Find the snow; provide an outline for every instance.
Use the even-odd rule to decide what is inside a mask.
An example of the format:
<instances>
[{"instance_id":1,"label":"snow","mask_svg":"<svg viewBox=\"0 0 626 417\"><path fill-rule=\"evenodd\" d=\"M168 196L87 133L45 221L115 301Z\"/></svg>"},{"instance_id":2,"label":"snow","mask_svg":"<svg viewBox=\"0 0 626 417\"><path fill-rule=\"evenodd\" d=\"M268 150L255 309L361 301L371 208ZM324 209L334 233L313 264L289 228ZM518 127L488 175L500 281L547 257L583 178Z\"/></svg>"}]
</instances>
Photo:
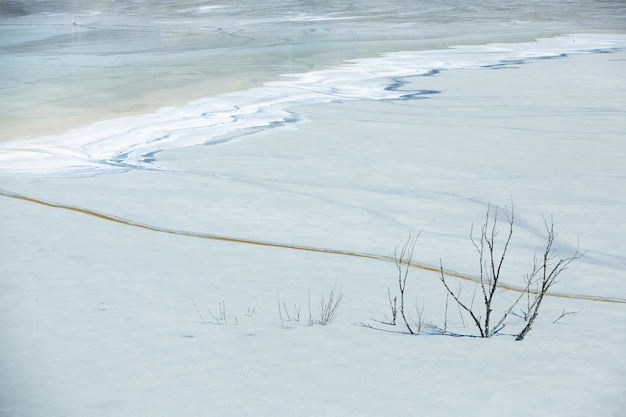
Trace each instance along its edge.
<instances>
[{"instance_id":1,"label":"snow","mask_svg":"<svg viewBox=\"0 0 626 417\"><path fill-rule=\"evenodd\" d=\"M278 128L253 130L220 144L165 147L155 155L157 169L128 167L105 173L43 163L35 174L10 166L15 143L2 144L8 157L0 175L1 263L0 414L10 416L372 416L395 415L456 416L621 416L626 408L625 314L624 195L626 52L614 50L609 53L587 53L552 59L529 59L498 69L465 64L430 76L412 75L400 89L441 91L419 100L327 100L286 106L302 123L289 123ZM516 227L505 273L507 283L517 284L544 243L543 216L554 217L558 252L567 257L579 246L587 254L568 269L553 290L568 297L548 297L533 329L522 343L510 337L522 322L513 316L502 334L489 340L428 334L411 336L402 328L383 325L389 319L388 288L396 292L396 269L388 259L395 245L411 232L421 232L414 261L437 268L440 258L447 269L475 277L477 261L469 238L470 225L482 222L488 203L515 206ZM423 304L427 319L440 327L444 323L445 294L436 274L415 268L409 277L408 298ZM320 298L334 287L344 295L338 319L329 325L307 325L309 300L315 318ZM450 306L448 325L461 335L476 335L475 329ZM302 310L300 322L280 320L278 304ZM469 62L482 62L483 46L463 51ZM220 325L210 316L223 302L228 324ZM47 149L63 146L78 153L84 150L61 143L39 144ZM576 294L610 298L618 302L578 299ZM578 312L553 323L563 311ZM62 207L15 198L15 194ZM607 40L622 42L622 36L605 35ZM472 283L459 281L470 292Z\"/></svg>"}]
</instances>

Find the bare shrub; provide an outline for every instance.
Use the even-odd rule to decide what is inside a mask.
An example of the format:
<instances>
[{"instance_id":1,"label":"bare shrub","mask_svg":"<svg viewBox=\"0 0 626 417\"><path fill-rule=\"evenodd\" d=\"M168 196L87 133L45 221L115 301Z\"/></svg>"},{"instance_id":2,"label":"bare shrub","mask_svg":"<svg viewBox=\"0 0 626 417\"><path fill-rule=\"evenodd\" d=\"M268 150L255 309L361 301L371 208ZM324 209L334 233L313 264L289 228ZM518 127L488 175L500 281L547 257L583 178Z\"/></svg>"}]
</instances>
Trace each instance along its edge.
<instances>
[{"instance_id":1,"label":"bare shrub","mask_svg":"<svg viewBox=\"0 0 626 417\"><path fill-rule=\"evenodd\" d=\"M421 334L428 329L434 327L426 318L424 311L425 309L423 304L418 302L416 298L414 306L413 314L410 314L410 317L414 327L413 327L416 334Z\"/></svg>"},{"instance_id":2,"label":"bare shrub","mask_svg":"<svg viewBox=\"0 0 626 417\"><path fill-rule=\"evenodd\" d=\"M222 300L218 302L218 306L215 312L210 308L206 309L213 320L213 323L219 325L225 325L232 324L237 325L239 324L239 320L238 316L232 315L227 312L225 301ZM190 299L200 319L202 324L208 324L212 322L207 321L199 308L193 298ZM248 319L252 318L256 310L256 308L252 306L249 306L245 315Z\"/></svg>"},{"instance_id":3,"label":"bare shrub","mask_svg":"<svg viewBox=\"0 0 626 417\"><path fill-rule=\"evenodd\" d=\"M200 311L195 302L193 298L191 298L191 301L200 319L203 324L206 324L206 322Z\"/></svg>"},{"instance_id":4,"label":"bare shrub","mask_svg":"<svg viewBox=\"0 0 626 417\"><path fill-rule=\"evenodd\" d=\"M318 321L318 323L324 326L329 324L336 319L339 313L339 308L344 294L340 291L336 293L336 288L334 285L326 299L323 294L321 297L319 309L320 318Z\"/></svg>"},{"instance_id":5,"label":"bare shrub","mask_svg":"<svg viewBox=\"0 0 626 417\"><path fill-rule=\"evenodd\" d=\"M399 306L396 305L397 298L394 298L394 304L392 307L392 314L394 315L394 319L393 323L395 324L395 318L398 310L407 329L412 334L416 334L409 322L407 315L405 299L406 287L407 281L416 244L420 234L414 236L410 234L407 239L397 244L395 248L393 257L398 273L398 287L400 294ZM389 293L389 298L391 301L391 296Z\"/></svg>"},{"instance_id":6,"label":"bare shrub","mask_svg":"<svg viewBox=\"0 0 626 417\"><path fill-rule=\"evenodd\" d=\"M451 289L446 279L442 261L440 265L440 279L450 297L456 302L460 309L464 311L469 315L479 332L481 338L489 338L501 331L504 327L507 319L522 297L526 296L527 301L526 310L521 310L521 315L514 313L526 321L526 325L516 336L516 340L522 340L531 329L534 322L538 315L541 304L545 296L560 274L576 259L583 255L577 249L573 256L557 259L555 251L553 247L556 236L552 220L549 224L544 218L547 235L546 247L541 256L535 256L532 271L524 276L524 285L521 292L509 305L494 316L497 290L502 278L502 267L508 251L514 227L514 215L513 206L509 209L505 207L506 233L502 239L498 237L500 230L498 224L498 208L488 205L485 221L481 227L479 236L475 236L473 224L470 233L470 238L478 255L480 276L477 285L479 292L480 302L474 304L476 292L469 301L461 296L460 288L456 291Z\"/></svg>"},{"instance_id":7,"label":"bare shrub","mask_svg":"<svg viewBox=\"0 0 626 417\"><path fill-rule=\"evenodd\" d=\"M391 314L391 319L389 323L387 324L395 326L396 325L397 311L398 311L397 306L397 296L394 296L393 301L391 297L391 292L389 288L388 289L388 298L390 306Z\"/></svg>"},{"instance_id":8,"label":"bare shrub","mask_svg":"<svg viewBox=\"0 0 626 417\"><path fill-rule=\"evenodd\" d=\"M292 309L289 309L286 303L280 301L280 295L278 295L278 311L279 317L282 323L286 322L299 322L301 314L301 306L298 304L294 304Z\"/></svg>"},{"instance_id":9,"label":"bare shrub","mask_svg":"<svg viewBox=\"0 0 626 417\"><path fill-rule=\"evenodd\" d=\"M498 209L496 205L494 214L490 204L487 209L485 222L481 226L479 237L475 237L473 224L470 231L470 239L478 255L480 276L477 284L480 289L482 300L478 307L474 307L474 296L469 303L460 298L460 290L454 291L450 288L446 280L442 261L440 265L440 279L448 293L462 310L468 314L479 331L480 337L489 338L496 334L502 329L507 318L524 293L519 296L508 309L503 312L495 321L493 317L494 303L494 298L501 278L502 268L513 233L514 217L513 207L509 210L505 208L505 214L507 222L506 229L506 235L502 241L498 237L499 232L498 225Z\"/></svg>"},{"instance_id":10,"label":"bare shrub","mask_svg":"<svg viewBox=\"0 0 626 417\"><path fill-rule=\"evenodd\" d=\"M531 329L534 322L538 315L540 307L545 296L549 290L557 281L558 276L569 267L574 260L578 259L584 255L578 248L572 256L558 259L555 249L553 247L555 239L557 235L554 231L553 221L547 222L544 218L544 223L547 234L547 241L545 249L541 256L535 256L532 270L526 277L526 281L529 285L526 290L531 294L530 285L536 285L536 290L532 291L533 297L529 304L527 315L528 319L524 328L516 336L517 341L523 340L526 335ZM564 312L559 319L567 314Z\"/></svg>"},{"instance_id":11,"label":"bare shrub","mask_svg":"<svg viewBox=\"0 0 626 417\"><path fill-rule=\"evenodd\" d=\"M217 324L222 325L226 325L228 324L226 310L225 302L223 300L218 303L218 306L217 315L213 313L213 311L209 308L207 308L210 314ZM235 318L235 323L238 324L237 322L237 318Z\"/></svg>"},{"instance_id":12,"label":"bare shrub","mask_svg":"<svg viewBox=\"0 0 626 417\"><path fill-rule=\"evenodd\" d=\"M325 326L333 322L338 317L343 295L342 291L338 291L334 285L328 295L321 295L319 306L319 317L316 321L313 316L311 304L311 294L309 290L308 299L308 315L307 326L311 326L318 324ZM294 322L299 323L301 319L301 304L295 304L290 308L288 304L281 301L280 296L278 298L278 310L279 318L283 324L286 322Z\"/></svg>"},{"instance_id":13,"label":"bare shrub","mask_svg":"<svg viewBox=\"0 0 626 417\"><path fill-rule=\"evenodd\" d=\"M572 311L567 311L564 309L563 308L562 313L551 323L555 324L561 320L563 318L569 315L576 315L582 311L584 309L582 308L578 309L580 310Z\"/></svg>"}]
</instances>

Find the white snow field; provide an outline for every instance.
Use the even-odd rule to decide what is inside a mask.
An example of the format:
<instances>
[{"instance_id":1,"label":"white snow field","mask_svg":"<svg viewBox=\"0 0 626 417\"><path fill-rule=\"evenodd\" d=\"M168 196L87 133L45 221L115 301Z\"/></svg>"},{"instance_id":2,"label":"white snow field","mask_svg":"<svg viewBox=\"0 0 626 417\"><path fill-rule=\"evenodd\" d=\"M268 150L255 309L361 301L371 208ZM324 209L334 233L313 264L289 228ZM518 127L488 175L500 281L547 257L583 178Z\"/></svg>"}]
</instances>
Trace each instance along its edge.
<instances>
[{"instance_id":1,"label":"white snow field","mask_svg":"<svg viewBox=\"0 0 626 417\"><path fill-rule=\"evenodd\" d=\"M52 135L0 141L0 416L155 416L373 416L515 416L619 417L626 412L626 242L626 167L626 35L599 30L526 40L390 52L276 76L254 85L133 116L126 114ZM552 219L558 234L554 249L561 258L584 252L558 279L532 330L522 342L513 339L525 322L512 314L499 334L490 339L479 339L470 318L449 302L435 270L439 265L468 279L448 278L450 285L470 295L480 266L469 236L471 226L480 226L489 205L498 205L502 237L505 233L504 207L514 205L515 227L503 270L504 285L519 287L545 245L544 221ZM418 308L432 325L422 334L411 336L401 324L392 327L388 293L397 294L397 270L391 258L398 242L419 233L405 295L413 318ZM333 291L343 294L337 319L325 326L318 324L320 299ZM501 288L496 314L517 294ZM292 21L318 22L312 13L292 16ZM202 3L205 13L220 5ZM324 17L347 19L349 12Z\"/></svg>"}]
</instances>

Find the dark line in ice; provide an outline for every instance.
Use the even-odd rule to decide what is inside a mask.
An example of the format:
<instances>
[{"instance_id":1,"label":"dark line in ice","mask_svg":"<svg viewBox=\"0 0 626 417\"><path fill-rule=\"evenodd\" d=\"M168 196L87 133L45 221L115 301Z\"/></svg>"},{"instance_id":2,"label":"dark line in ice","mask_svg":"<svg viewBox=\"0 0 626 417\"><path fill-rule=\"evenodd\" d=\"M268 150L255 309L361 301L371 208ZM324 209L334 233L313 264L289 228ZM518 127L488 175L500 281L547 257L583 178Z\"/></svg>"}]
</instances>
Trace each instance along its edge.
<instances>
[{"instance_id":1,"label":"dark line in ice","mask_svg":"<svg viewBox=\"0 0 626 417\"><path fill-rule=\"evenodd\" d=\"M156 160L155 155L162 151L159 150L157 151L149 152L145 154L142 155L141 161L145 163L154 163Z\"/></svg>"},{"instance_id":2,"label":"dark line in ice","mask_svg":"<svg viewBox=\"0 0 626 417\"><path fill-rule=\"evenodd\" d=\"M429 97L423 97L429 95L439 94L442 92L438 90L417 90L419 91L409 94L401 95L397 100L411 100L422 99L426 99Z\"/></svg>"},{"instance_id":3,"label":"dark line in ice","mask_svg":"<svg viewBox=\"0 0 626 417\"><path fill-rule=\"evenodd\" d=\"M526 61L522 60L507 60L494 64L490 64L481 66L481 68L494 69L514 69L518 68L519 65L523 65L527 63Z\"/></svg>"},{"instance_id":4,"label":"dark line in ice","mask_svg":"<svg viewBox=\"0 0 626 417\"><path fill-rule=\"evenodd\" d=\"M562 54L544 56L532 57L528 59L537 60L547 60L556 59L567 58L569 55L566 53L560 53Z\"/></svg>"},{"instance_id":5,"label":"dark line in ice","mask_svg":"<svg viewBox=\"0 0 626 417\"><path fill-rule=\"evenodd\" d=\"M407 94L403 94L398 97L386 98L380 100L385 101L398 101L411 100L424 99L429 98L424 96L436 94L440 94L442 92L439 90L407 90ZM390 84L383 89L386 91L393 91L395 92L402 91L401 88L410 83L404 77L394 79L394 82ZM430 76L440 72L438 70L434 70L423 76Z\"/></svg>"},{"instance_id":6,"label":"dark line in ice","mask_svg":"<svg viewBox=\"0 0 626 417\"><path fill-rule=\"evenodd\" d=\"M439 69L433 69L423 74L418 75L421 76L426 77L430 76L433 76L438 74L442 71Z\"/></svg>"},{"instance_id":7,"label":"dark line in ice","mask_svg":"<svg viewBox=\"0 0 626 417\"><path fill-rule=\"evenodd\" d=\"M156 232L175 235L199 238L210 240L278 248L363 258L391 262L395 262L394 257L352 251L323 248L277 242L263 241L197 232L172 229L140 223L132 220L87 209L73 206L50 202L3 190L0 190L0 195L6 197L38 204L49 207L67 210L91 216L116 223ZM588 295L577 295L551 292L546 295L551 297L615 303L620 304L626 304L625 299ZM450 277L473 282L479 282L477 278L449 271L445 271L440 268L414 262L410 262L408 266L435 273L442 273ZM516 292L523 292L525 289L503 284L498 284L499 288Z\"/></svg>"},{"instance_id":8,"label":"dark line in ice","mask_svg":"<svg viewBox=\"0 0 626 417\"><path fill-rule=\"evenodd\" d=\"M384 88L384 90L389 91L396 91L407 84L409 82L403 79L395 79L393 83Z\"/></svg>"},{"instance_id":9,"label":"dark line in ice","mask_svg":"<svg viewBox=\"0 0 626 417\"><path fill-rule=\"evenodd\" d=\"M263 125L248 127L236 130L225 135L209 139L202 143L204 145L211 146L218 145L229 142L233 140L269 129L273 129L282 127L288 124L296 123L301 120L300 116L294 112L285 112L290 115L278 120L271 121ZM235 122L240 119L244 119L246 117L232 116ZM262 110L258 111L262 113Z\"/></svg>"}]
</instances>

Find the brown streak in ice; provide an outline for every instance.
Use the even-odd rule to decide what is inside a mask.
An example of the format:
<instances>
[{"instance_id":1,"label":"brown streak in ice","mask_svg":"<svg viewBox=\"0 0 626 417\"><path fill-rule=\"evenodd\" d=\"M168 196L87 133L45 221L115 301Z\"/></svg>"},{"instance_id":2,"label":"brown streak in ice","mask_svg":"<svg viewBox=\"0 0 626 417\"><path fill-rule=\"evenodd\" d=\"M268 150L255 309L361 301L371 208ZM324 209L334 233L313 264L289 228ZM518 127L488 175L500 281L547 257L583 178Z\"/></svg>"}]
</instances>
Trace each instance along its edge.
<instances>
[{"instance_id":1,"label":"brown streak in ice","mask_svg":"<svg viewBox=\"0 0 626 417\"><path fill-rule=\"evenodd\" d=\"M349 251L312 247L290 244L255 240L187 231L181 231L143 224L111 215L77 207L45 201L23 195L0 190L0 195L11 198L34 203L50 207L62 209L80 213L121 224L161 233L199 238L211 240L279 248L347 256L386 261L394 261L394 257ZM626 304L626 300L622 299L588 295L574 295L559 293L546 293L547 296L559 298L606 302L620 304ZM479 282L479 280L470 276L448 271L443 271L439 268L412 262L407 265L414 268L436 273L442 273L447 276L473 282ZM523 292L525 289L503 284L498 284L498 288L516 292Z\"/></svg>"}]
</instances>

